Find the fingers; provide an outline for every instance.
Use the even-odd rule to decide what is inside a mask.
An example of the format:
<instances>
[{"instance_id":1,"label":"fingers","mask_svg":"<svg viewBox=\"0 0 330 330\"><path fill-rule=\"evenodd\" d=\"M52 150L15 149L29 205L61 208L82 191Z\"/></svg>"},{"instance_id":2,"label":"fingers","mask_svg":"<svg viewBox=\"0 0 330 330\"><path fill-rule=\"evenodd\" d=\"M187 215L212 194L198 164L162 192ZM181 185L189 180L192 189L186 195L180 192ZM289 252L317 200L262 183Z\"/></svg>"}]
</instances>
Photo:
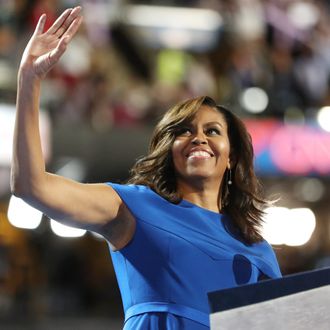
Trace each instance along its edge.
<instances>
[{"instance_id":1,"label":"fingers","mask_svg":"<svg viewBox=\"0 0 330 330\"><path fill-rule=\"evenodd\" d=\"M68 38L62 38L59 43L57 47L52 51L48 54L48 64L50 68L54 66L59 60L61 56L62 56L66 49L68 41L66 39Z\"/></svg>"},{"instance_id":2,"label":"fingers","mask_svg":"<svg viewBox=\"0 0 330 330\"><path fill-rule=\"evenodd\" d=\"M67 30L65 34L61 38L56 48L50 53L48 57L50 61L58 61L59 59L65 51L68 44L78 29L81 23L83 18L80 16L73 21Z\"/></svg>"},{"instance_id":3,"label":"fingers","mask_svg":"<svg viewBox=\"0 0 330 330\"><path fill-rule=\"evenodd\" d=\"M34 34L38 35L43 33L44 28L46 20L46 16L44 13L39 19L39 20L36 27Z\"/></svg>"},{"instance_id":4,"label":"fingers","mask_svg":"<svg viewBox=\"0 0 330 330\"><path fill-rule=\"evenodd\" d=\"M83 19L80 15L81 7L76 7L73 9L68 9L62 13L52 26L46 33L43 33L46 17L46 15L42 15L36 27L36 34L44 34L39 38L35 38L34 43L31 47L34 46L35 57L39 57L35 62L38 73L40 76L44 77L47 73L59 60L65 51L68 44L77 31Z\"/></svg>"},{"instance_id":5,"label":"fingers","mask_svg":"<svg viewBox=\"0 0 330 330\"><path fill-rule=\"evenodd\" d=\"M73 21L64 34L63 33L62 39L65 39L66 44L70 41L75 34L79 28L80 25L83 20L83 18L84 17L80 16Z\"/></svg>"},{"instance_id":6,"label":"fingers","mask_svg":"<svg viewBox=\"0 0 330 330\"><path fill-rule=\"evenodd\" d=\"M62 25L64 21L65 21L72 11L72 8L68 8L60 15L54 23L48 30L47 32L50 34L54 34Z\"/></svg>"},{"instance_id":7,"label":"fingers","mask_svg":"<svg viewBox=\"0 0 330 330\"><path fill-rule=\"evenodd\" d=\"M55 35L59 38L61 38L67 31L69 27L71 27L72 23L79 17L81 11L81 7L75 7L74 9L70 9L64 12L58 19L54 24L48 31L48 33Z\"/></svg>"},{"instance_id":8,"label":"fingers","mask_svg":"<svg viewBox=\"0 0 330 330\"><path fill-rule=\"evenodd\" d=\"M75 20L71 22L71 24L63 36L61 37L59 42L57 46L53 51L49 53L48 57L49 61L53 63L58 61L62 55L65 51L68 44L78 29L83 19L81 15L75 19Z\"/></svg>"}]
</instances>

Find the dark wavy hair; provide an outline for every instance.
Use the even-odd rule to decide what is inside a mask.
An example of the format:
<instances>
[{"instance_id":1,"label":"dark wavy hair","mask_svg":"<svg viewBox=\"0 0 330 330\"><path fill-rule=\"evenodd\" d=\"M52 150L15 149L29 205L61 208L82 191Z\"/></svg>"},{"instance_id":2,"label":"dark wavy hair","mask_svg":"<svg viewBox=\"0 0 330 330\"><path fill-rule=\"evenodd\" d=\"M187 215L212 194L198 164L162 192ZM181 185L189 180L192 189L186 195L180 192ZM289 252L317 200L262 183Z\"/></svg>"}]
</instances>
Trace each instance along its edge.
<instances>
[{"instance_id":1,"label":"dark wavy hair","mask_svg":"<svg viewBox=\"0 0 330 330\"><path fill-rule=\"evenodd\" d=\"M262 197L259 183L253 167L254 155L251 137L242 121L230 111L223 106L218 106L213 99L207 96L202 96L179 103L167 111L156 127L150 141L148 154L137 161L130 172L129 184L139 184L148 186L165 199L173 203L178 203L182 200L177 191L176 180L176 175L173 163L171 149L179 128L184 123L191 121L196 113L203 104L218 110L224 117L227 125L230 148L231 170L231 178L232 184L228 185L229 173L227 169L223 177L220 208L223 213L229 216L240 237L248 244L256 243L263 239L260 233L263 214L263 209L269 202Z\"/></svg>"}]
</instances>

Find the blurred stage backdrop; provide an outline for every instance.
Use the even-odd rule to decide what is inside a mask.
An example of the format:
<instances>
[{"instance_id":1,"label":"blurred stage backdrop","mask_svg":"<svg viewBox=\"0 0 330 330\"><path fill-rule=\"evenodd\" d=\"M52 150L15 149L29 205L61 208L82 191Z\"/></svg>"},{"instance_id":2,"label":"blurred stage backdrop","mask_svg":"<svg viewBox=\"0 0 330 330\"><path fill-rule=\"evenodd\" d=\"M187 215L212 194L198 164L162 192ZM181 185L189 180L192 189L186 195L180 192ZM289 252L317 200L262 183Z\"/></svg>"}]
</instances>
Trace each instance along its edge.
<instances>
[{"instance_id":1,"label":"blurred stage backdrop","mask_svg":"<svg viewBox=\"0 0 330 330\"><path fill-rule=\"evenodd\" d=\"M47 27L64 8L81 4L84 14L84 23L65 55L43 83L41 106L41 125L43 149L49 170L82 182L124 181L128 176L128 170L137 158L145 153L154 124L169 107L180 100L199 95L210 95L244 119L253 139L256 168L267 195L280 198L277 204L266 211L264 235L274 247L284 275L330 266L330 6L327 0L152 0L147 1L103 0L0 0L0 329L120 329L122 325L122 306L106 242L97 235L59 225L55 219L49 219L10 195L9 182L13 126L15 112L16 78L19 59L41 13L47 12Z\"/></svg>"}]
</instances>

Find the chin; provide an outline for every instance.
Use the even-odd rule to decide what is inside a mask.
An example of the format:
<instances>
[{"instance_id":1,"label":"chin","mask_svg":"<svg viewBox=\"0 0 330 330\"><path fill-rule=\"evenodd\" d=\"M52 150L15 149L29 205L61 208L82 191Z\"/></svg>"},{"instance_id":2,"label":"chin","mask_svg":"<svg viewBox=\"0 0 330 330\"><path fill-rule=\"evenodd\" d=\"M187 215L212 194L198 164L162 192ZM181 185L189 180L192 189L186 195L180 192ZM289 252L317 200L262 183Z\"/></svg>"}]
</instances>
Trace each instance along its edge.
<instances>
[{"instance_id":1,"label":"chin","mask_svg":"<svg viewBox=\"0 0 330 330\"><path fill-rule=\"evenodd\" d=\"M195 180L198 179L202 180L215 178L212 176L211 176L209 171L195 171L197 172L192 172L187 174L187 179L191 179Z\"/></svg>"}]
</instances>

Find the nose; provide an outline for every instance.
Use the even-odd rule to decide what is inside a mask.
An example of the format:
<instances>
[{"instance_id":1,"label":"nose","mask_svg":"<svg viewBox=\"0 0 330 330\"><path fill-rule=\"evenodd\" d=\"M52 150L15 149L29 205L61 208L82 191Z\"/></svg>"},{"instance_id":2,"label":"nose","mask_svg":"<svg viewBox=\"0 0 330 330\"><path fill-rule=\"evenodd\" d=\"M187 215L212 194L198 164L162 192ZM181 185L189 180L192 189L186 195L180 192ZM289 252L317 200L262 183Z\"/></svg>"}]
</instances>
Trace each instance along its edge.
<instances>
[{"instance_id":1,"label":"nose","mask_svg":"<svg viewBox=\"0 0 330 330\"><path fill-rule=\"evenodd\" d=\"M207 144L207 143L204 133L195 133L197 134L193 137L192 142L192 143L196 145Z\"/></svg>"}]
</instances>

